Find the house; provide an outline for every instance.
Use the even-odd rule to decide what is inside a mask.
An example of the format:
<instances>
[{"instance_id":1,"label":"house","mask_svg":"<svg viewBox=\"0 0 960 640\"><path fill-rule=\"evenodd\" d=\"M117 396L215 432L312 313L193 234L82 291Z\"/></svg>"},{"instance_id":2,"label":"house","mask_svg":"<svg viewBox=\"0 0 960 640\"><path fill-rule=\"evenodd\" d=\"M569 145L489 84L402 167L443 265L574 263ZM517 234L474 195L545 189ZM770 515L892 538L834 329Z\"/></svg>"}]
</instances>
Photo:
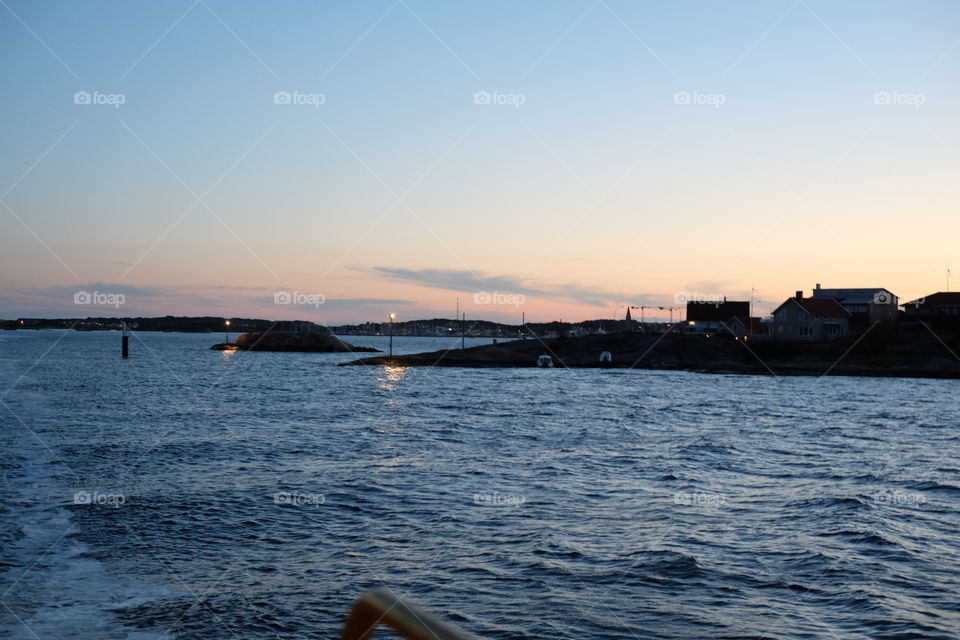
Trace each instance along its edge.
<instances>
[{"instance_id":1,"label":"house","mask_svg":"<svg viewBox=\"0 0 960 640\"><path fill-rule=\"evenodd\" d=\"M818 283L813 291L813 299L834 299L849 312L854 323L865 325L877 322L896 321L898 314L898 297L885 288L851 288L847 289L831 288L824 288Z\"/></svg>"},{"instance_id":2,"label":"house","mask_svg":"<svg viewBox=\"0 0 960 640\"><path fill-rule=\"evenodd\" d=\"M843 338L849 334L850 313L833 298L804 298L802 291L797 291L794 297L788 299L773 312L773 334L775 338L816 341Z\"/></svg>"},{"instance_id":3,"label":"house","mask_svg":"<svg viewBox=\"0 0 960 640\"><path fill-rule=\"evenodd\" d=\"M687 301L686 306L687 331L691 333L712 333L724 331L724 323L734 316L750 317L750 303L746 301L727 301L725 296L722 301Z\"/></svg>"},{"instance_id":4,"label":"house","mask_svg":"<svg viewBox=\"0 0 960 640\"><path fill-rule=\"evenodd\" d=\"M942 324L960 324L960 292L938 292L903 304L903 320L908 321L932 321Z\"/></svg>"},{"instance_id":5,"label":"house","mask_svg":"<svg viewBox=\"0 0 960 640\"><path fill-rule=\"evenodd\" d=\"M763 323L761 317L735 316L725 322L726 328L736 337L756 335L760 335L768 333L768 325Z\"/></svg>"}]
</instances>

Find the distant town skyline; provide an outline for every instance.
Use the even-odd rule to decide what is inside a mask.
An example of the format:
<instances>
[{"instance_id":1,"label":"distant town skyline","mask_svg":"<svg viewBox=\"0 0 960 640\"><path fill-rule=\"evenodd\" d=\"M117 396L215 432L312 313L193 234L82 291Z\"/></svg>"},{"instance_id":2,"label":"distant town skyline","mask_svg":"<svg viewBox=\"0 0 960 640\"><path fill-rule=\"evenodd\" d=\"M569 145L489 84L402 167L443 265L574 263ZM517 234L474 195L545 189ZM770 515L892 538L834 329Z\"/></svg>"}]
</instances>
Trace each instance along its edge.
<instances>
[{"instance_id":1,"label":"distant town skyline","mask_svg":"<svg viewBox=\"0 0 960 640\"><path fill-rule=\"evenodd\" d=\"M756 294L742 296L691 291L682 291L659 300L654 296L637 303L615 304L607 308L597 305L595 314L577 318L563 313L569 306L540 306L524 295L502 291L481 291L469 296L457 296L451 309L429 307L408 300L332 299L298 290L264 291L267 302L246 292L248 304L232 304L237 307L251 309L251 313L216 313L238 299L227 292L220 301L207 300L169 288L150 289L102 283L95 283L89 286L52 288L41 295L47 296L50 308L22 313L10 313L1 319L11 320L21 317L49 318L193 316L243 317L276 320L307 320L323 324L355 324L369 322L386 322L391 313L401 322L437 318L458 318L465 313L469 318L520 325L520 319L538 323L557 321L576 322L601 319L622 320L631 308L634 320L665 321L669 318L681 319L688 301L709 303L729 300L748 302L755 317L769 317L775 308L798 291L815 292L813 287L799 289L774 301ZM398 310L383 315L369 314L363 316L361 310L371 304ZM900 305L944 290L931 289L921 294L897 295ZM65 306L62 302L64 295L72 300ZM549 309L557 309L557 315L550 315Z\"/></svg>"},{"instance_id":2,"label":"distant town skyline","mask_svg":"<svg viewBox=\"0 0 960 640\"><path fill-rule=\"evenodd\" d=\"M960 274L955 232L960 152L960 40L960 4L950 2L837 4L804 0L677 5L598 1L464 4L408 0L336 4L292 3L283 7L209 0L152 4L45 4L6 0L0 8L0 46L5 97L0 108L0 318L186 315L310 320L327 324L452 316L457 305L470 317L507 322L622 318L628 305L667 306L713 296L756 301L755 315L766 315L797 290L886 287L904 301L948 289L948 268Z\"/></svg>"}]
</instances>

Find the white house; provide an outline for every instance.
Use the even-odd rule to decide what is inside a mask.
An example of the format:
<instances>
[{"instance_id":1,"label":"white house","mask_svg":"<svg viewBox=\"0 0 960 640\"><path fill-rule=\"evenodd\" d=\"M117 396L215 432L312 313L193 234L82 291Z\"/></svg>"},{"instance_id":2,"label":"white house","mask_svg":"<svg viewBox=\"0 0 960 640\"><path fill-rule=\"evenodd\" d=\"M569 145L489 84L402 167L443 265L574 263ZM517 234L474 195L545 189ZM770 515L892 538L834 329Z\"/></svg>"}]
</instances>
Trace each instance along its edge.
<instances>
[{"instance_id":1,"label":"white house","mask_svg":"<svg viewBox=\"0 0 960 640\"><path fill-rule=\"evenodd\" d=\"M803 298L803 291L797 291L795 296L788 299L773 312L773 325L772 334L775 338L816 341L842 338L849 334L850 313L833 298Z\"/></svg>"},{"instance_id":2,"label":"white house","mask_svg":"<svg viewBox=\"0 0 960 640\"><path fill-rule=\"evenodd\" d=\"M893 321L897 319L899 302L898 297L885 288L821 288L821 284L816 284L813 294L813 299L834 299L850 313L852 320L862 323L869 324L880 321Z\"/></svg>"}]
</instances>

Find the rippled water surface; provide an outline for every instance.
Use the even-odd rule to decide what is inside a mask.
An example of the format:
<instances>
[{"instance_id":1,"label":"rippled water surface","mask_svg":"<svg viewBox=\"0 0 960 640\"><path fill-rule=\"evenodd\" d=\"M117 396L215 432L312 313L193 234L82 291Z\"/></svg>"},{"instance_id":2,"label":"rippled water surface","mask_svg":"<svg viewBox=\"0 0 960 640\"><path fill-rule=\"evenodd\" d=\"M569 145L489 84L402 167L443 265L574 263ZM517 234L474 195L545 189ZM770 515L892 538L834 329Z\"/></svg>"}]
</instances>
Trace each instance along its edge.
<instances>
[{"instance_id":1,"label":"rippled water surface","mask_svg":"<svg viewBox=\"0 0 960 640\"><path fill-rule=\"evenodd\" d=\"M366 588L385 585L487 638L959 638L960 630L960 412L956 381L835 378L776 378L649 371L335 367L350 354L217 353L206 348L219 336L144 333L133 336L129 361L120 360L118 333L22 332L0 334L2 481L0 488L0 636L17 638L335 638L352 601ZM439 340L398 338L397 351L431 350L452 345ZM386 344L377 338L359 338L356 344Z\"/></svg>"}]
</instances>

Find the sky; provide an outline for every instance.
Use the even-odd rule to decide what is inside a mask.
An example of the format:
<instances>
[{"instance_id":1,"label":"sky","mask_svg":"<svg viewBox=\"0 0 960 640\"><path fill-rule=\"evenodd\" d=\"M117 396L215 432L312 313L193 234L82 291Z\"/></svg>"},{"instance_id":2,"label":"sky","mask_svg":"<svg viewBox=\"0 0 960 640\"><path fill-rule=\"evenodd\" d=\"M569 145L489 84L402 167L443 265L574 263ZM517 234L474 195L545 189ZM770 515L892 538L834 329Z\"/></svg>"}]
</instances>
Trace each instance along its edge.
<instances>
[{"instance_id":1,"label":"sky","mask_svg":"<svg viewBox=\"0 0 960 640\"><path fill-rule=\"evenodd\" d=\"M796 290L884 286L906 300L947 289L950 269L960 278L957 235L960 151L960 2L779 0L725 2L369 0L364 2L180 0L149 2L0 0L0 317L207 315L341 323L452 316L458 306L468 317L517 322L623 317L627 306L682 306L687 299L755 299L754 314L763 316Z\"/></svg>"}]
</instances>

